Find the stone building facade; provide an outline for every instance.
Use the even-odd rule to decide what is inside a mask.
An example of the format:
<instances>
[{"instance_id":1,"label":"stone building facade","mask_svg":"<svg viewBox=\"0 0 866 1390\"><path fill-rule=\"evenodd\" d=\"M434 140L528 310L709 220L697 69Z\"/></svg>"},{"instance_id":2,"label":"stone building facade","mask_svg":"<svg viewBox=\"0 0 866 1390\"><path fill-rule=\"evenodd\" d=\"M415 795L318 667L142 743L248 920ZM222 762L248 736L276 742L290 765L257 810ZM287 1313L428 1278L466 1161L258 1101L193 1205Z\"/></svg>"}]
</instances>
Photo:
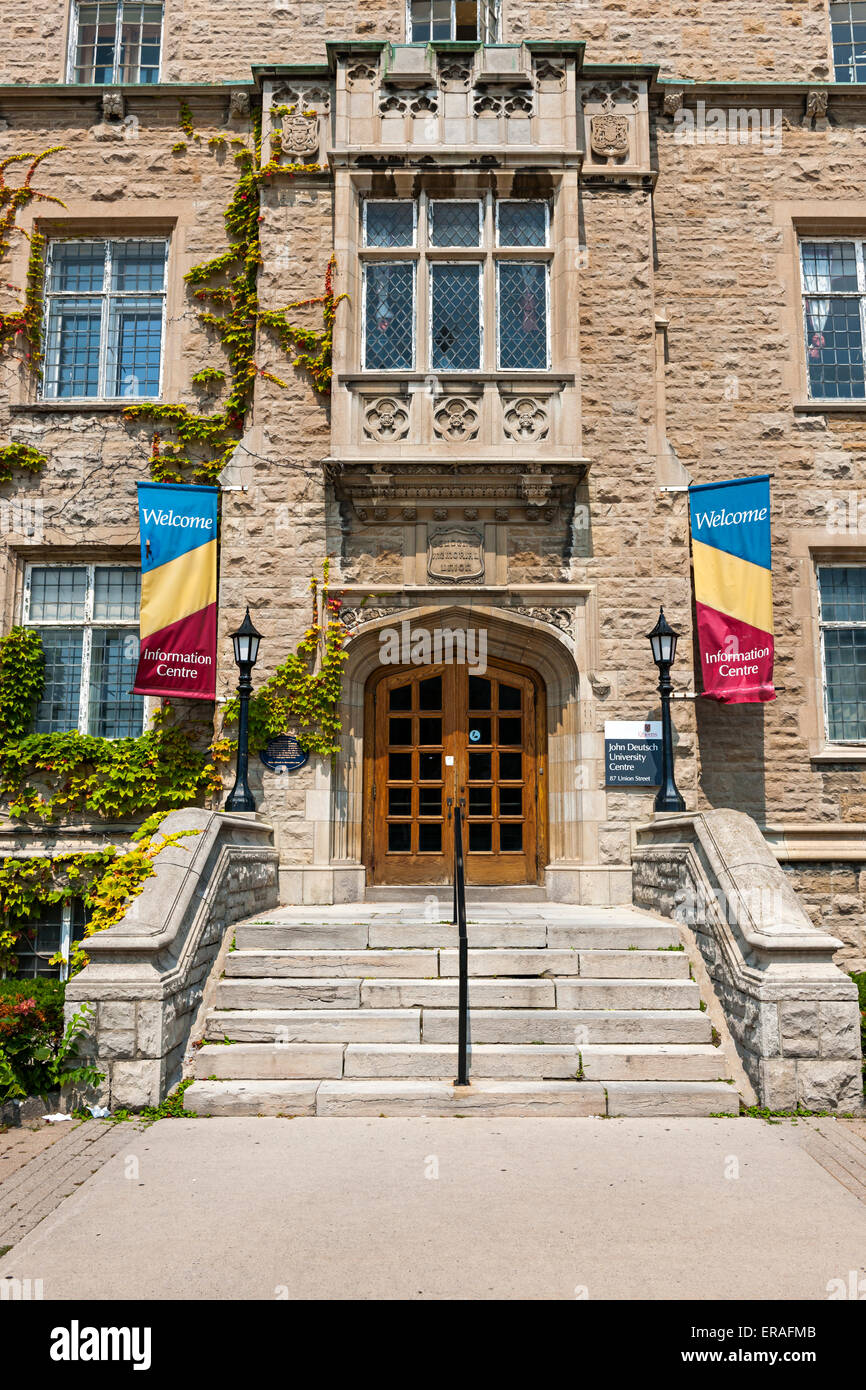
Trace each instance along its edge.
<instances>
[{"instance_id":1,"label":"stone building facade","mask_svg":"<svg viewBox=\"0 0 866 1390\"><path fill-rule=\"evenodd\" d=\"M116 588L137 565L136 481L149 475L153 428L122 413L137 397L219 409L227 388L192 376L226 364L183 275L226 249L223 215L261 121L263 160L279 152L284 165L261 184L259 302L272 310L318 297L332 255L336 309L330 394L320 394L261 328L254 396L237 450L222 478L219 609L220 701L235 687L230 635L247 606L264 636L256 680L283 660L308 623L310 580L328 555L347 630L341 756L284 775L253 767L259 814L275 827L284 902L360 901L369 885L447 883L450 805L468 797L470 872L480 884L542 883L555 900L599 904L631 901L635 828L652 817L652 792L605 786L604 722L657 718L656 674L645 639L661 604L682 636L675 670L676 776L690 809L734 807L754 816L816 920L843 941L846 968L865 967L866 703L861 676L840 677L838 648L860 652L859 598L866 557L860 511L866 454L861 328L866 297L866 85L844 45L843 5L817 0L676 3L444 5L450 37L430 39L429 5L272 3L211 7L198 0L96 5L53 0L38 19L20 0L7 0L0 91L0 157L57 146L33 183L61 202L26 202L18 223L49 240L48 299L79 295L79 306L46 304L46 365L40 374L17 351L0 357L0 439L39 449L46 466L1 483L3 624L60 625L58 566L79 572L82 640L58 651L58 670L86 662L136 616L122 593L99 625L100 585ZM772 475L777 701L766 705L720 706L696 694L687 485L761 473ZM4 829L4 852L104 843L130 828L80 822L44 830L16 821ZM132 384L119 378L116 287L127 256L143 346ZM487 657L456 676L441 655L444 630ZM31 245L13 235L2 280L24 285ZM92 316L70 349L51 313ZM830 585L845 585L844 616L828 626ZM398 645L419 632L432 643L429 661ZM315 303L296 313L313 330L321 323ZM70 718L58 681L53 719ZM473 701L482 751L469 744ZM72 702L92 733L78 682Z\"/></svg>"}]
</instances>

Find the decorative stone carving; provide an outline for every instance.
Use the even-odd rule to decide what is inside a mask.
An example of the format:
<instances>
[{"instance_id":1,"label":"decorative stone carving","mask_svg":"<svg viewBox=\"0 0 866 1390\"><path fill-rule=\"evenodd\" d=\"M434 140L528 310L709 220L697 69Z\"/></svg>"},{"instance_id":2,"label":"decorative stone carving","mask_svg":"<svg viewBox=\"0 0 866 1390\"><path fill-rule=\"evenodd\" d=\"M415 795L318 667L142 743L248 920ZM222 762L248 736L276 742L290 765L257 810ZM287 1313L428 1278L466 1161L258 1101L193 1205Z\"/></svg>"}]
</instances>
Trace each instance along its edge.
<instances>
[{"instance_id":1,"label":"decorative stone carving","mask_svg":"<svg viewBox=\"0 0 866 1390\"><path fill-rule=\"evenodd\" d=\"M827 129L828 102L829 93L825 90L810 90L807 95L803 127L809 129Z\"/></svg>"},{"instance_id":2,"label":"decorative stone carving","mask_svg":"<svg viewBox=\"0 0 866 1390\"><path fill-rule=\"evenodd\" d=\"M427 573L429 578L454 582L472 582L482 579L484 575L484 554L483 539L480 533L473 530L452 529L435 533L429 537Z\"/></svg>"},{"instance_id":3,"label":"decorative stone carving","mask_svg":"<svg viewBox=\"0 0 866 1390\"><path fill-rule=\"evenodd\" d=\"M533 110L533 101L531 93L518 89L512 89L499 92L483 91L477 94L474 103L475 116L495 116L504 115L508 117L530 115Z\"/></svg>"},{"instance_id":4,"label":"decorative stone carving","mask_svg":"<svg viewBox=\"0 0 866 1390\"><path fill-rule=\"evenodd\" d=\"M537 64L535 72L536 86L540 88L544 86L548 87L552 86L561 89L564 83L565 74L563 69L545 58Z\"/></svg>"},{"instance_id":5,"label":"decorative stone carving","mask_svg":"<svg viewBox=\"0 0 866 1390\"><path fill-rule=\"evenodd\" d=\"M409 414L407 406L400 399L393 397L381 397L370 402L366 407L364 413L364 432L366 436L380 442L396 441L405 437L409 428Z\"/></svg>"},{"instance_id":6,"label":"decorative stone carving","mask_svg":"<svg viewBox=\"0 0 866 1390\"><path fill-rule=\"evenodd\" d=\"M470 87L472 72L471 62L455 57L453 58L446 58L440 63L439 72L440 81L446 90L457 91L467 91Z\"/></svg>"},{"instance_id":7,"label":"decorative stone carving","mask_svg":"<svg viewBox=\"0 0 866 1390\"><path fill-rule=\"evenodd\" d=\"M447 508L433 508L433 518L438 522L447 520L449 513Z\"/></svg>"},{"instance_id":8,"label":"decorative stone carving","mask_svg":"<svg viewBox=\"0 0 866 1390\"><path fill-rule=\"evenodd\" d=\"M102 104L103 120L112 121L122 120L125 115L125 102L123 94L118 91L105 91L102 96Z\"/></svg>"},{"instance_id":9,"label":"decorative stone carving","mask_svg":"<svg viewBox=\"0 0 866 1390\"><path fill-rule=\"evenodd\" d=\"M630 121L626 115L617 111L612 97L609 93L604 99L601 112L591 117L590 122L591 148L594 154L607 158L624 159L628 157L630 146Z\"/></svg>"},{"instance_id":10,"label":"decorative stone carving","mask_svg":"<svg viewBox=\"0 0 866 1390\"><path fill-rule=\"evenodd\" d=\"M378 69L367 63L359 62L347 69L346 75L347 87L352 88L364 83L372 83L376 80Z\"/></svg>"},{"instance_id":11,"label":"decorative stone carving","mask_svg":"<svg viewBox=\"0 0 866 1390\"><path fill-rule=\"evenodd\" d=\"M371 607L365 606L355 608L342 608L340 612L340 620L348 629L353 629L363 624L383 617L387 617L400 611L400 605Z\"/></svg>"},{"instance_id":12,"label":"decorative stone carving","mask_svg":"<svg viewBox=\"0 0 866 1390\"><path fill-rule=\"evenodd\" d=\"M497 508L494 511L494 519L498 522L507 522L509 519L509 513L507 509Z\"/></svg>"},{"instance_id":13,"label":"decorative stone carving","mask_svg":"<svg viewBox=\"0 0 866 1390\"><path fill-rule=\"evenodd\" d=\"M455 442L465 442L476 437L480 424L479 410L471 400L461 397L450 397L444 399L434 407L434 431L441 438Z\"/></svg>"},{"instance_id":14,"label":"decorative stone carving","mask_svg":"<svg viewBox=\"0 0 866 1390\"><path fill-rule=\"evenodd\" d=\"M247 119L250 115L250 97L247 91L240 89L235 89L231 91L229 99L229 117L232 119Z\"/></svg>"},{"instance_id":15,"label":"decorative stone carving","mask_svg":"<svg viewBox=\"0 0 866 1390\"><path fill-rule=\"evenodd\" d=\"M683 90L665 91L663 102L663 110L665 115L674 116L683 108L684 94Z\"/></svg>"},{"instance_id":16,"label":"decorative stone carving","mask_svg":"<svg viewBox=\"0 0 866 1390\"><path fill-rule=\"evenodd\" d=\"M550 500L553 481L551 474L532 473L523 476L521 481L523 495L527 503L533 507L542 507L547 505Z\"/></svg>"},{"instance_id":17,"label":"decorative stone carving","mask_svg":"<svg viewBox=\"0 0 866 1390\"><path fill-rule=\"evenodd\" d=\"M515 441L528 442L546 438L549 431L549 419L545 407L532 397L523 397L516 400L505 410L503 424L506 434Z\"/></svg>"},{"instance_id":18,"label":"decorative stone carving","mask_svg":"<svg viewBox=\"0 0 866 1390\"><path fill-rule=\"evenodd\" d=\"M572 634L574 618L574 609L560 607L556 608L517 606L506 611L515 612L525 617L539 621L555 627L569 635Z\"/></svg>"},{"instance_id":19,"label":"decorative stone carving","mask_svg":"<svg viewBox=\"0 0 866 1390\"><path fill-rule=\"evenodd\" d=\"M319 146L319 123L317 117L297 114L282 117L283 149L288 153L299 155L310 155L315 153Z\"/></svg>"},{"instance_id":20,"label":"decorative stone carving","mask_svg":"<svg viewBox=\"0 0 866 1390\"><path fill-rule=\"evenodd\" d=\"M388 94L383 94L379 107L380 114L418 115L425 113L435 113L438 109L438 92L434 89L413 93L405 93L395 92Z\"/></svg>"},{"instance_id":21,"label":"decorative stone carving","mask_svg":"<svg viewBox=\"0 0 866 1390\"><path fill-rule=\"evenodd\" d=\"M478 512L477 508L465 508L463 514L466 521L475 521L478 517Z\"/></svg>"}]
</instances>

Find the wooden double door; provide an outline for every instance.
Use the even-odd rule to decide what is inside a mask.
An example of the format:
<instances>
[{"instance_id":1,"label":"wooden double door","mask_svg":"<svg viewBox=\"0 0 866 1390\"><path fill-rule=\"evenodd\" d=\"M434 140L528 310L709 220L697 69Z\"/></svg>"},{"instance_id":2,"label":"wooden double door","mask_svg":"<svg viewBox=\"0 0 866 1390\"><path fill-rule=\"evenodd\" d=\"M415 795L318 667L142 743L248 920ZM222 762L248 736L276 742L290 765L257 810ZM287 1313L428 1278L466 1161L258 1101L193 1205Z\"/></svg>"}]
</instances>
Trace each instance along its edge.
<instances>
[{"instance_id":1,"label":"wooden double door","mask_svg":"<svg viewBox=\"0 0 866 1390\"><path fill-rule=\"evenodd\" d=\"M373 748L366 765L366 849L371 881L376 884L444 884L453 882L455 804L463 807L466 880L469 884L504 885L537 882L541 857L540 837L543 826L539 780L543 775L543 714L539 679L526 669L491 662L483 674L474 674L467 666L452 664L407 669L376 679L368 692L367 749Z\"/></svg>"}]
</instances>

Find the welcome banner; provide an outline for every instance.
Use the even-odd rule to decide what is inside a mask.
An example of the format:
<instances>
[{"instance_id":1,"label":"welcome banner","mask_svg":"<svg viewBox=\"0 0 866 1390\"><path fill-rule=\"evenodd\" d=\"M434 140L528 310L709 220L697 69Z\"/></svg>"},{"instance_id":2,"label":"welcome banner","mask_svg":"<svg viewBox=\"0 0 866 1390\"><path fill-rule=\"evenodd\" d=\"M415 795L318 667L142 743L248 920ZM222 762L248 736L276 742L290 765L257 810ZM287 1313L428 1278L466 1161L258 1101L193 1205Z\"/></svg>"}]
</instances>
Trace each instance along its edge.
<instances>
[{"instance_id":1,"label":"welcome banner","mask_svg":"<svg viewBox=\"0 0 866 1390\"><path fill-rule=\"evenodd\" d=\"M715 484L695 485L689 488L689 497L697 625L704 695L726 703L764 702L776 698L773 682L774 637L773 628L769 474Z\"/></svg>"},{"instance_id":2,"label":"welcome banner","mask_svg":"<svg viewBox=\"0 0 866 1390\"><path fill-rule=\"evenodd\" d=\"M138 487L141 557L140 655L134 688L135 693L211 700L215 698L217 570L217 489L197 486L140 482Z\"/></svg>"}]
</instances>

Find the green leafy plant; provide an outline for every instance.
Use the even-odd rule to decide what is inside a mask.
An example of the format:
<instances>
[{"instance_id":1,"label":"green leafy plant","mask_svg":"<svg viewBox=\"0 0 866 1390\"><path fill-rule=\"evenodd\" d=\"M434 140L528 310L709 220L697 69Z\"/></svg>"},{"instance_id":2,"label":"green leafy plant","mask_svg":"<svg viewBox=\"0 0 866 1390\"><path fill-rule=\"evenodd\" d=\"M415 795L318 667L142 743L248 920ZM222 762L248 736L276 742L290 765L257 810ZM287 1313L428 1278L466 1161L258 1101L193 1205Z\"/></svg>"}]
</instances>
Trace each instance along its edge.
<instances>
[{"instance_id":1,"label":"green leafy plant","mask_svg":"<svg viewBox=\"0 0 866 1390\"><path fill-rule=\"evenodd\" d=\"M20 442L13 442L0 448L0 482L11 480L13 467L35 473L41 472L47 462L47 457L34 447Z\"/></svg>"},{"instance_id":2,"label":"green leafy plant","mask_svg":"<svg viewBox=\"0 0 866 1390\"><path fill-rule=\"evenodd\" d=\"M87 1032L92 1011L86 1004L76 1012L64 1030L62 1022L62 986L56 991L46 991L44 987L49 981L0 981L0 1101L29 1096L43 1096L69 1085L97 1085L104 1077L93 1066L79 1057L81 1040Z\"/></svg>"}]
</instances>

